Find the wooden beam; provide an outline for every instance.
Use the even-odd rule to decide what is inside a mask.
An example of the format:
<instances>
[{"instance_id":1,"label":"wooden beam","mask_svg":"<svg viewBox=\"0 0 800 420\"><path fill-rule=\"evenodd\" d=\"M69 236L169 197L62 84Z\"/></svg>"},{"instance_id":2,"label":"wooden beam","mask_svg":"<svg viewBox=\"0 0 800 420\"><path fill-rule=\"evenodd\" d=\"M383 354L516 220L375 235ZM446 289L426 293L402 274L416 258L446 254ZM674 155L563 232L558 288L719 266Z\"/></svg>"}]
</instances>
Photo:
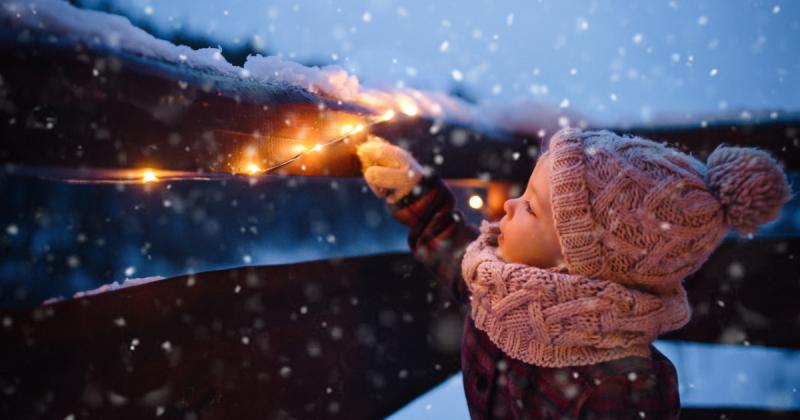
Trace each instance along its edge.
<instances>
[{"instance_id":1,"label":"wooden beam","mask_svg":"<svg viewBox=\"0 0 800 420\"><path fill-rule=\"evenodd\" d=\"M370 115L366 109L320 96L287 84L271 84L198 70L191 67L67 41L53 43L34 37L25 43L9 42L10 33L0 39L0 52L5 58L0 64L4 94L0 114L0 134L4 140L0 146L0 162L21 166L75 168L139 168L146 167L193 172L232 173L251 150L255 152L253 158L259 165L268 166L295 154L295 145L312 147L322 139L337 135L343 122L357 122ZM358 173L357 161L352 153L339 148L308 164L308 174ZM287 168L286 173L302 174L299 164ZM329 160L339 165L324 165Z\"/></svg>"},{"instance_id":2,"label":"wooden beam","mask_svg":"<svg viewBox=\"0 0 800 420\"><path fill-rule=\"evenodd\" d=\"M124 419L153 417L162 409L166 418L293 418L382 418L459 370L459 341L462 325L458 307L445 305L425 269L409 256L396 254L275 266L249 267L183 276L123 290L21 311L0 311L0 343L0 418L17 418L35 415L57 418L68 416Z\"/></svg>"}]
</instances>

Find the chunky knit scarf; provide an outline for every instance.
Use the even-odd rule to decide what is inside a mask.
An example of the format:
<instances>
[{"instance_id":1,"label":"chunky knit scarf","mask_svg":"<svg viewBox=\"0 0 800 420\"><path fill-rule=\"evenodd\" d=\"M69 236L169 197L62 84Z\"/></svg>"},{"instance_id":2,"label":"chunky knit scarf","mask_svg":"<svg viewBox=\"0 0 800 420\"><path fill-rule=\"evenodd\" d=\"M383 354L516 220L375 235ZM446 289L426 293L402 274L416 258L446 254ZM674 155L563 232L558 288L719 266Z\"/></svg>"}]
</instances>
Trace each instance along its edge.
<instances>
[{"instance_id":1,"label":"chunky knit scarf","mask_svg":"<svg viewBox=\"0 0 800 420\"><path fill-rule=\"evenodd\" d=\"M614 282L503 261L497 255L498 224L483 221L479 238L468 246L462 262L462 275L470 291L471 315L477 328L487 333L492 342L511 357L543 367L556 367L586 365L631 356L650 357L649 346L660 334L683 327L690 320L690 309L684 288L679 285L671 295L657 295L631 289Z\"/></svg>"}]
</instances>

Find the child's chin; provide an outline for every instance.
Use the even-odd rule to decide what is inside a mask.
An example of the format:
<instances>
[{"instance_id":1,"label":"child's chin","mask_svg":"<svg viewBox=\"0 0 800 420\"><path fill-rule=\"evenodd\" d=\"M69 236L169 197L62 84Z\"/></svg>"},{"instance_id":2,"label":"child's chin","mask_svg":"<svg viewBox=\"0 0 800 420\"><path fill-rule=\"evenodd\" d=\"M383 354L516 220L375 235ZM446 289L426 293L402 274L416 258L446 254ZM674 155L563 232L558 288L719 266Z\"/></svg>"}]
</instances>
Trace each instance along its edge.
<instances>
[{"instance_id":1,"label":"child's chin","mask_svg":"<svg viewBox=\"0 0 800 420\"><path fill-rule=\"evenodd\" d=\"M500 245L498 245L496 254L499 259L505 262L505 258L503 256L502 246Z\"/></svg>"}]
</instances>

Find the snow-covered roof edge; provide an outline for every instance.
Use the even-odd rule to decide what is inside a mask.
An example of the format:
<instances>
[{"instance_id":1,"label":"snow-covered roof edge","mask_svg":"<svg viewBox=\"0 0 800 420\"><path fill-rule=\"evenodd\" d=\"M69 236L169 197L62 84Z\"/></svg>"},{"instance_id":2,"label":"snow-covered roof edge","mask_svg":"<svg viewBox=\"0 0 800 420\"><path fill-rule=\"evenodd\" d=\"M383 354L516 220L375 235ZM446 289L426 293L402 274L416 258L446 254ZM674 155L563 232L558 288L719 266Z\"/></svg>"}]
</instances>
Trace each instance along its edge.
<instances>
[{"instance_id":1,"label":"snow-covered roof edge","mask_svg":"<svg viewBox=\"0 0 800 420\"><path fill-rule=\"evenodd\" d=\"M410 116L422 116L441 121L447 121L471 126L477 129L536 134L546 127L545 132L551 133L560 126L573 122L563 111L555 107L528 103L506 104L487 103L475 106L442 92L427 92L409 88L370 88L361 85L357 77L338 66L311 67L272 56L250 55L242 67L231 64L224 57L220 48L194 49L157 38L132 24L128 18L99 11L80 9L62 0L11 0L3 3L0 9L0 23L17 31L33 30L68 38L95 47L120 51L126 53L184 66L207 73L259 82L295 86L332 99L366 107L377 112L392 109Z\"/></svg>"}]
</instances>

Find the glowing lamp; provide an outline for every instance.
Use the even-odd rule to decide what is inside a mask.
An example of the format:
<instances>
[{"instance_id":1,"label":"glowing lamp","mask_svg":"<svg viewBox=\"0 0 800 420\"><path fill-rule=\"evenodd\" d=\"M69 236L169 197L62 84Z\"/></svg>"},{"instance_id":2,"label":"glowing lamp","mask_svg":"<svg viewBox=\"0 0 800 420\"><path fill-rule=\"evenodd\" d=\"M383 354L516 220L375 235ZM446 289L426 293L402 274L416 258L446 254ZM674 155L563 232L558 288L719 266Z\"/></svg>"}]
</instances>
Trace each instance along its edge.
<instances>
[{"instance_id":1,"label":"glowing lamp","mask_svg":"<svg viewBox=\"0 0 800 420\"><path fill-rule=\"evenodd\" d=\"M484 203L482 198L478 195L471 195L468 201L469 206L474 209L479 209L483 207Z\"/></svg>"},{"instance_id":2,"label":"glowing lamp","mask_svg":"<svg viewBox=\"0 0 800 420\"><path fill-rule=\"evenodd\" d=\"M145 183L155 182L159 180L158 179L154 172L155 171L153 171L149 169L145 169L142 178L142 182Z\"/></svg>"}]
</instances>

